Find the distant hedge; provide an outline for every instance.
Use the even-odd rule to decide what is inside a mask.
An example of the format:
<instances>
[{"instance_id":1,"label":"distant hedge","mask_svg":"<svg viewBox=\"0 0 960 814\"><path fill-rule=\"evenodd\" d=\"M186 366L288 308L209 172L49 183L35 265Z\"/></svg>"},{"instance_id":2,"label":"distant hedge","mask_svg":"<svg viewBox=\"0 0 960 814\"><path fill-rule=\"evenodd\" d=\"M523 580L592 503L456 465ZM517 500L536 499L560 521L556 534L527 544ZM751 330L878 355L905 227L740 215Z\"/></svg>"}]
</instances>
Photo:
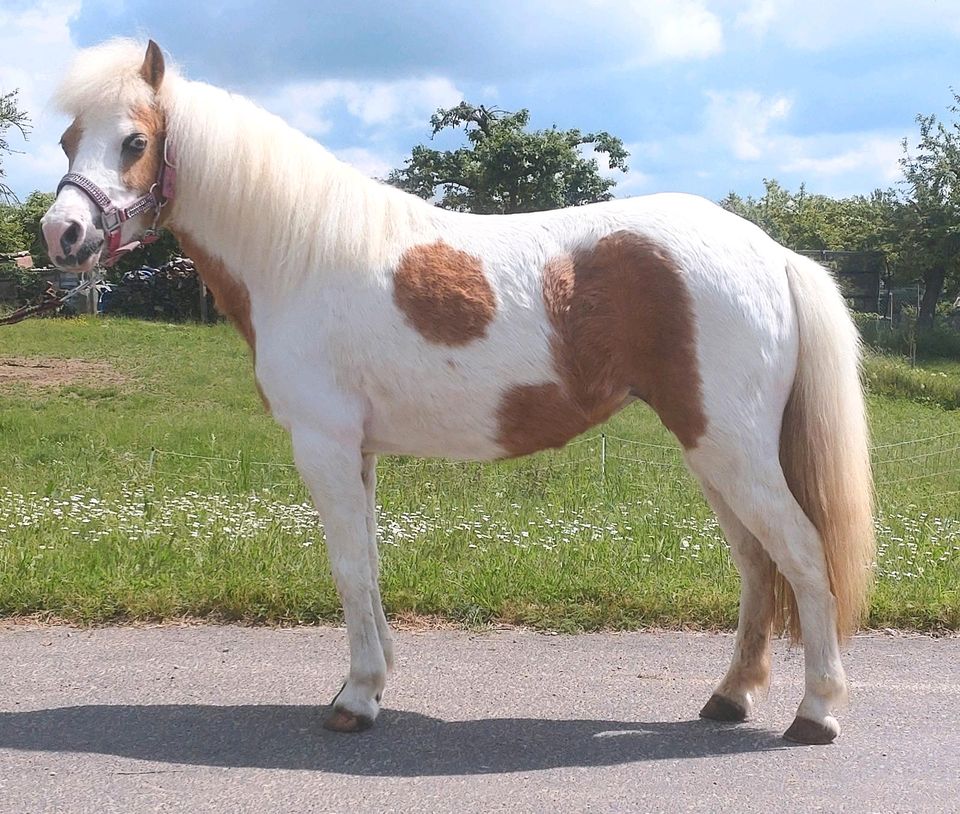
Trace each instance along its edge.
<instances>
[{"instance_id":1,"label":"distant hedge","mask_svg":"<svg viewBox=\"0 0 960 814\"><path fill-rule=\"evenodd\" d=\"M112 287L112 291L104 297L103 312L146 319L155 319L167 321L198 321L202 319L201 298L201 282L192 261L181 257L172 260L158 269L140 269L128 272ZM217 318L212 295L207 289L207 320L212 321Z\"/></svg>"}]
</instances>

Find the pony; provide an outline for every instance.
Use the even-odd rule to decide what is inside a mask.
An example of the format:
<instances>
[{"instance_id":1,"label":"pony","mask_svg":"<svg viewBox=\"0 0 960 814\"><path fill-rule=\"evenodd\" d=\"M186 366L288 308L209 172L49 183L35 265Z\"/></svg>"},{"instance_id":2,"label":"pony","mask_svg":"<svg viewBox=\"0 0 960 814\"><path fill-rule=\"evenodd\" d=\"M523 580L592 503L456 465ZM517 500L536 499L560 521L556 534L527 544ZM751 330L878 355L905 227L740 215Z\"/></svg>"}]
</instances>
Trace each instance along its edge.
<instances>
[{"instance_id":1,"label":"pony","mask_svg":"<svg viewBox=\"0 0 960 814\"><path fill-rule=\"evenodd\" d=\"M383 453L491 461L560 446L632 402L644 401L675 436L723 531L741 576L739 619L730 667L699 713L705 719L740 722L751 716L769 681L771 636L786 629L804 647L805 691L785 738L806 743L830 743L840 732L835 713L847 696L839 645L859 625L867 599L874 553L872 493L858 335L837 285L825 269L776 243L759 228L703 199L685 194L657 194L538 213L484 216L449 211L370 179L247 99L184 77L155 43L114 40L79 53L55 100L73 120L61 139L69 167L41 227L55 264L84 273L153 238L161 225L172 231L251 350L256 383L266 407L291 436L295 462L320 515L348 634L350 669L323 722L331 730L356 733L373 725L394 652L378 586L376 463Z\"/></svg>"}]
</instances>

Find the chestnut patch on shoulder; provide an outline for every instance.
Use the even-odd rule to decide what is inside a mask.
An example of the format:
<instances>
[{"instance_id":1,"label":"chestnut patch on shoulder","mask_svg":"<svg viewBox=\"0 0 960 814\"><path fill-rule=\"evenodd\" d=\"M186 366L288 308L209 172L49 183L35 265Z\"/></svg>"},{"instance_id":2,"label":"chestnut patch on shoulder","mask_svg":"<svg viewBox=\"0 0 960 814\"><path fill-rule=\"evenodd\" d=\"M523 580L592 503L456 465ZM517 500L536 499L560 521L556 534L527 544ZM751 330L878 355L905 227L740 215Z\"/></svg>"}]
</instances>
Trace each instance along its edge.
<instances>
[{"instance_id":1,"label":"chestnut patch on shoulder","mask_svg":"<svg viewBox=\"0 0 960 814\"><path fill-rule=\"evenodd\" d=\"M252 322L249 292L242 280L231 274L223 261L204 250L189 233L179 231L174 234L185 254L193 260L198 273L204 283L212 291L217 310L228 318L248 344L255 360L256 356L256 335ZM259 380L255 380L256 389L267 411L271 413L271 405L260 384Z\"/></svg>"},{"instance_id":2,"label":"chestnut patch on shoulder","mask_svg":"<svg viewBox=\"0 0 960 814\"><path fill-rule=\"evenodd\" d=\"M230 273L222 260L212 255L200 246L192 236L185 232L180 231L175 234L185 254L194 261L198 273L205 284L213 294L217 310L228 318L254 352L256 339L250 315L250 301L248 289L240 279Z\"/></svg>"},{"instance_id":3,"label":"chestnut patch on shoulder","mask_svg":"<svg viewBox=\"0 0 960 814\"><path fill-rule=\"evenodd\" d=\"M439 240L435 243L414 246L404 253L394 274L393 300L407 322L429 342L451 346L459 346L484 337L497 308L494 293L484 274L481 260L466 252L460 251Z\"/></svg>"},{"instance_id":4,"label":"chestnut patch on shoulder","mask_svg":"<svg viewBox=\"0 0 960 814\"><path fill-rule=\"evenodd\" d=\"M512 455L522 455L549 447L560 447L576 435L607 419L633 396L645 400L686 448L694 447L706 428L696 356L696 338L692 301L679 268L664 250L649 239L626 231L604 237L589 249L552 259L544 268L543 295L546 312L552 330L550 346L558 382L513 387L503 394L498 411L499 431L497 442Z\"/></svg>"},{"instance_id":5,"label":"chestnut patch on shoulder","mask_svg":"<svg viewBox=\"0 0 960 814\"><path fill-rule=\"evenodd\" d=\"M154 106L140 107L133 111L132 118L137 131L145 134L149 142L146 151L122 168L121 179L125 186L142 194L147 193L158 178L163 159L165 135L165 118L163 112Z\"/></svg>"}]
</instances>

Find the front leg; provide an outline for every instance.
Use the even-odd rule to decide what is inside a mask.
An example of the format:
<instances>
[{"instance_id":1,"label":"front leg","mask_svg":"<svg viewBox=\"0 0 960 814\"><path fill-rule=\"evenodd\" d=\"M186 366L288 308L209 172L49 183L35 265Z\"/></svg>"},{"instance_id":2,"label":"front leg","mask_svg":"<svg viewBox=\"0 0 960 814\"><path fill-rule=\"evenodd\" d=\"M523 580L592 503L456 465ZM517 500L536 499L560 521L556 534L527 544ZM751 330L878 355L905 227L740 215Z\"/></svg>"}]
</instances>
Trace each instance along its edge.
<instances>
[{"instance_id":1,"label":"front leg","mask_svg":"<svg viewBox=\"0 0 960 814\"><path fill-rule=\"evenodd\" d=\"M295 460L322 519L332 573L343 607L350 650L350 670L346 681L333 702L333 710L323 723L326 728L343 732L357 732L371 727L379 711L379 701L385 685L387 667L378 620L383 613L378 601L379 594L372 565L376 553L368 524L368 495L364 474L369 483L369 465L365 473L359 431L354 438L350 433L333 436L314 430L293 429L292 434Z\"/></svg>"},{"instance_id":2,"label":"front leg","mask_svg":"<svg viewBox=\"0 0 960 814\"><path fill-rule=\"evenodd\" d=\"M388 671L392 669L394 660L392 638L391 632L383 609L383 605L379 590L379 557L377 537L377 514L376 495L377 477L376 473L377 457L366 452L363 456L362 476L366 493L366 510L368 541L367 551L370 558L372 594L371 599L375 614L380 641Z\"/></svg>"}]
</instances>

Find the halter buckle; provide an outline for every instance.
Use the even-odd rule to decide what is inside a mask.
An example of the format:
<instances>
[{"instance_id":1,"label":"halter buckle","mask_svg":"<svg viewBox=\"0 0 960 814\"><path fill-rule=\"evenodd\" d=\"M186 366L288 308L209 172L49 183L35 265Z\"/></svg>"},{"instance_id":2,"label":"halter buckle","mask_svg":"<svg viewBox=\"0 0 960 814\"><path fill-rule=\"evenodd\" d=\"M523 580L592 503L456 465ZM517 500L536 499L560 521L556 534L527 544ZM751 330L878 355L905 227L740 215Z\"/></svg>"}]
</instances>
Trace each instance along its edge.
<instances>
[{"instance_id":1,"label":"halter buckle","mask_svg":"<svg viewBox=\"0 0 960 814\"><path fill-rule=\"evenodd\" d=\"M123 219L122 218L119 210L115 208L111 208L102 212L101 218L105 232L109 234L119 229Z\"/></svg>"}]
</instances>

